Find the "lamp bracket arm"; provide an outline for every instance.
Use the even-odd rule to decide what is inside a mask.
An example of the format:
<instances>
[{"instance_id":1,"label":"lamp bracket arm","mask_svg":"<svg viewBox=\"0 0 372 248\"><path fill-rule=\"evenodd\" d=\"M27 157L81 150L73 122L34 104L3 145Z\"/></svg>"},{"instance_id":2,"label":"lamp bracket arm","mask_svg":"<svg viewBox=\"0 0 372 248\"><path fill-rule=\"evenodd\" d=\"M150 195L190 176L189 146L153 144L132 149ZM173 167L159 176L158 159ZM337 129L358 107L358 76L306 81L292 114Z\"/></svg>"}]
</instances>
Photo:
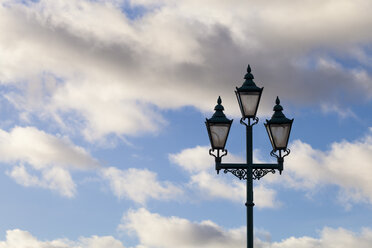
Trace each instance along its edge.
<instances>
[{"instance_id":1,"label":"lamp bracket arm","mask_svg":"<svg viewBox=\"0 0 372 248\"><path fill-rule=\"evenodd\" d=\"M262 163L258 164L254 164L252 165L252 169L275 169L280 170L282 167L281 163Z\"/></svg>"},{"instance_id":2,"label":"lamp bracket arm","mask_svg":"<svg viewBox=\"0 0 372 248\"><path fill-rule=\"evenodd\" d=\"M250 166L248 164L240 163L242 164L238 163L216 163L216 167L217 165L219 169L246 169Z\"/></svg>"}]
</instances>

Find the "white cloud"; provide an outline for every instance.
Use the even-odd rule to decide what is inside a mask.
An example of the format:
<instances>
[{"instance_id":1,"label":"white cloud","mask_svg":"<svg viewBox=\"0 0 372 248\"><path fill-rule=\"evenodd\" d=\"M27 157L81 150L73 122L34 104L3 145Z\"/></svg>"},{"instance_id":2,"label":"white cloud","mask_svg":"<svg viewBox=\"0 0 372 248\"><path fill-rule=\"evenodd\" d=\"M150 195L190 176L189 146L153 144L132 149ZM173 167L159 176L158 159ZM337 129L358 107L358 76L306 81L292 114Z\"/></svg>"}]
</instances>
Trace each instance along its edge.
<instances>
[{"instance_id":1,"label":"white cloud","mask_svg":"<svg viewBox=\"0 0 372 248\"><path fill-rule=\"evenodd\" d=\"M18 163L18 162L30 164L33 168L38 169L46 168L52 166L56 166L71 169L90 169L97 168L99 165L97 161L83 148L75 145L66 137L61 137L52 135L33 127L22 127L16 126L8 132L0 129L0 161L8 163Z\"/></svg>"},{"instance_id":2,"label":"white cloud","mask_svg":"<svg viewBox=\"0 0 372 248\"><path fill-rule=\"evenodd\" d=\"M230 178L226 179L216 175L216 173L211 174L205 171L199 173L192 175L190 180L191 184L197 187L197 189L201 191L203 196L207 196L217 198L221 198L238 202L245 202L245 181L241 181L235 178Z\"/></svg>"},{"instance_id":3,"label":"white cloud","mask_svg":"<svg viewBox=\"0 0 372 248\"><path fill-rule=\"evenodd\" d=\"M192 247L240 247L244 242L244 228L237 229L225 230L221 227L211 221L205 221L198 223L177 217L165 217L152 213L142 208L136 211L130 211L123 217L121 226L120 224L118 229L134 234L138 237L140 244L146 247L160 247L164 248L177 246L181 248Z\"/></svg>"},{"instance_id":4,"label":"white cloud","mask_svg":"<svg viewBox=\"0 0 372 248\"><path fill-rule=\"evenodd\" d=\"M210 221L194 222L177 217L164 217L157 214L151 213L144 209L140 209L136 211L129 211L123 218L118 229L129 232L135 235L139 238L139 243L137 247L151 247L164 248L177 246L178 247L219 247L223 248L232 247L245 247L245 227L237 229L225 229ZM271 242L255 238L255 247L260 248L293 248L297 247L310 248L346 248L350 247L369 248L372 241L372 230L368 228L364 228L359 234L342 228L335 229L325 227L320 233L320 237L316 238L307 236L299 237L291 237L278 242ZM42 241L38 239L29 232L17 229L6 231L6 237L4 241L0 241L0 248L104 248L108 247L117 248L124 248L123 243L111 236L102 236L80 237L76 242L65 238L46 241Z\"/></svg>"},{"instance_id":5,"label":"white cloud","mask_svg":"<svg viewBox=\"0 0 372 248\"><path fill-rule=\"evenodd\" d=\"M323 151L312 147L310 145L298 140L294 141L291 145L291 154L285 160L285 166L283 174L280 178L268 178L267 182L272 181L293 188L306 191L311 192L327 185L335 185L340 188L339 195L339 200L346 204L349 208L351 203L362 202L366 202L372 204L372 172L370 169L370 162L372 159L372 136L369 132L364 138L350 142L346 141L336 142L332 143L328 150Z\"/></svg>"},{"instance_id":6,"label":"white cloud","mask_svg":"<svg viewBox=\"0 0 372 248\"><path fill-rule=\"evenodd\" d=\"M140 204L145 204L148 199L154 199L167 200L172 199L182 194L182 189L179 187L167 181L162 182L158 181L156 173L150 171L146 169L139 169L131 168L126 170L122 170L112 167L102 169L101 173L103 178L109 182L110 187L113 192L119 199L124 197L132 200Z\"/></svg>"},{"instance_id":7,"label":"white cloud","mask_svg":"<svg viewBox=\"0 0 372 248\"><path fill-rule=\"evenodd\" d=\"M15 127L8 132L0 129L0 161L9 164L14 167L6 173L18 183L27 187L40 187L49 189L55 191L64 196L69 197L73 197L76 193L76 186L71 177L69 170L81 170L94 169L99 167L99 163L83 148L75 145L67 138L52 135L39 130L33 127ZM26 165L32 169L42 175L30 174L27 169Z\"/></svg>"},{"instance_id":8,"label":"white cloud","mask_svg":"<svg viewBox=\"0 0 372 248\"><path fill-rule=\"evenodd\" d=\"M107 247L114 248L124 248L124 245L118 240L111 236L102 236L82 237L77 241L73 241L66 239L58 239L50 241L41 241L39 240L31 234L29 232L17 229L12 230L8 230L6 233L6 240L0 242L0 248L103 248Z\"/></svg>"},{"instance_id":9,"label":"white cloud","mask_svg":"<svg viewBox=\"0 0 372 248\"><path fill-rule=\"evenodd\" d=\"M183 150L179 153L175 154L169 154L168 159L173 163L178 165L185 170L191 173L200 172L200 171L204 171L210 168L213 161L212 161L211 157L208 153L208 147L204 146L197 146L193 148L188 148Z\"/></svg>"},{"instance_id":10,"label":"white cloud","mask_svg":"<svg viewBox=\"0 0 372 248\"><path fill-rule=\"evenodd\" d=\"M54 108L52 111L58 110L63 112L76 111L82 115L78 116L86 122L83 132L84 137L91 141L98 140L106 135L113 133L120 135L122 134L135 135L142 133L145 131L157 133L160 127L166 125L166 122L154 106L132 96L129 95L138 93L131 93L129 89L124 85L120 85L113 83L108 84L100 82L99 83L87 82L78 82L66 85L56 90L53 96L53 104ZM84 97L80 94L84 91Z\"/></svg>"},{"instance_id":11,"label":"white cloud","mask_svg":"<svg viewBox=\"0 0 372 248\"><path fill-rule=\"evenodd\" d=\"M349 108L342 108L336 105L322 104L321 106L321 110L325 113L335 113L340 117L344 119L347 118L357 118L356 114Z\"/></svg>"},{"instance_id":12,"label":"white cloud","mask_svg":"<svg viewBox=\"0 0 372 248\"><path fill-rule=\"evenodd\" d=\"M159 214L152 213L142 208L138 210L132 210L123 216L122 221L118 228L120 230L128 232L138 237L140 246L165 248L172 247L223 247L244 247L246 242L246 229L243 227L236 229L226 229L210 221L194 222L181 218L173 216L169 217L160 216ZM343 248L352 247L369 248L372 241L372 230L367 228L363 229L360 233L356 233L340 228L336 229L324 227L320 234L319 238L310 237L306 236L302 237L291 237L278 242L272 242L255 238L255 247L260 248L293 248L297 247L310 248L334 248L332 247Z\"/></svg>"},{"instance_id":13,"label":"white cloud","mask_svg":"<svg viewBox=\"0 0 372 248\"><path fill-rule=\"evenodd\" d=\"M355 233L342 228L335 229L331 228L324 228L321 232L320 238L318 239L306 236L298 238L292 237L284 240L280 242L276 242L271 244L263 243L261 247L276 248L293 248L297 247L310 248L331 248L335 247L339 248L354 247L366 248L370 247L372 240L372 230L368 228L362 230L361 233Z\"/></svg>"},{"instance_id":14,"label":"white cloud","mask_svg":"<svg viewBox=\"0 0 372 248\"><path fill-rule=\"evenodd\" d=\"M66 170L59 167L55 167L49 168L42 170L40 178L34 175L31 175L23 165L18 166L14 166L12 170L7 172L7 175L14 179L17 183L26 187L39 187L49 189L57 192L63 196L71 198L71 197L75 196L76 192L76 186L71 177L70 173Z\"/></svg>"},{"instance_id":15,"label":"white cloud","mask_svg":"<svg viewBox=\"0 0 372 248\"><path fill-rule=\"evenodd\" d=\"M246 239L245 227L234 229L226 229L209 220L200 222L192 222L186 219L173 216L171 217L166 217L150 212L142 208L137 210L131 210L124 215L118 229L122 231L127 232L137 237L139 242L137 247L149 247L165 248L177 246L178 247L215 247L219 248L236 247L245 247ZM358 233L341 228L336 229L326 227L321 230L318 238L306 236L300 237L290 237L278 242L272 242L255 237L255 247L260 248L293 248L297 247L310 248L347 248L352 247L365 248L369 248L372 241L372 229L368 228L364 228ZM112 236L101 236L81 237L76 241L70 240L65 238L46 241L42 241L28 232L16 229L6 231L5 241L0 241L0 248L104 248L108 247L117 248L124 248L123 243Z\"/></svg>"},{"instance_id":16,"label":"white cloud","mask_svg":"<svg viewBox=\"0 0 372 248\"><path fill-rule=\"evenodd\" d=\"M202 111L211 111L217 95L222 95L227 112L232 115L239 115L232 88L241 84L247 62L252 63L253 73L265 88L260 111L266 114L270 112L276 95L292 103L309 104L339 103L340 97L345 95L343 103L371 98L372 94L368 70L365 64L369 56L362 45L372 42L372 36L369 30L372 20L368 9L372 6L368 0L348 1L319 0L296 4L287 0L279 4L275 1L256 2L238 1L229 4L214 0L206 1L131 1L132 6L141 5L146 9L141 17L131 21L121 12L120 5L129 2L117 1L59 0L53 1L41 0L34 3L23 4L18 1L2 0L0 6L0 30L7 35L0 38L0 80L6 89L4 96L18 109L20 118L32 121L32 117L47 121L54 120L63 128L81 131L87 140L94 141L112 134L120 136L159 132L166 123L160 110L178 108L184 106L193 106ZM332 61L331 56L360 60L360 66L358 70L322 63L312 66L313 61Z\"/></svg>"},{"instance_id":17,"label":"white cloud","mask_svg":"<svg viewBox=\"0 0 372 248\"><path fill-rule=\"evenodd\" d=\"M113 248L124 248L124 246L121 241L118 240L111 236L98 236L94 235L94 236L88 238L86 237L80 238L80 241L77 246L80 248L80 247L85 248L104 248L108 247Z\"/></svg>"},{"instance_id":18,"label":"white cloud","mask_svg":"<svg viewBox=\"0 0 372 248\"><path fill-rule=\"evenodd\" d=\"M189 185L198 191L203 195L203 199L212 198L220 198L237 202L246 202L246 185L244 180L240 180L231 175L224 175L223 171L220 171L220 175L216 175L214 169L214 162L213 157L210 156L208 152L208 147L197 146L194 148L185 149L176 154L169 154L169 159L172 163L176 164L185 170L190 173L190 180ZM276 198L276 191L267 187L261 180L254 189L254 199L255 205L259 208L267 207L272 208L280 206L280 204ZM224 159L224 162L235 162L237 163L242 162L242 158L232 154L228 154Z\"/></svg>"}]
</instances>

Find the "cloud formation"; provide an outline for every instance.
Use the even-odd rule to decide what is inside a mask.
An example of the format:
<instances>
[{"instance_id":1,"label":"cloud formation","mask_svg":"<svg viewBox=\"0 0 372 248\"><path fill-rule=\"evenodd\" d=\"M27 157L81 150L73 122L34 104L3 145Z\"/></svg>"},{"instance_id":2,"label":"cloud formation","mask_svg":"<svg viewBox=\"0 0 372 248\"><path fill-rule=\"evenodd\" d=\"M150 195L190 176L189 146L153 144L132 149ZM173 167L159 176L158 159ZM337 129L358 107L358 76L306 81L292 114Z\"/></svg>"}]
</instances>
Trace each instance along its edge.
<instances>
[{"instance_id":1,"label":"cloud formation","mask_svg":"<svg viewBox=\"0 0 372 248\"><path fill-rule=\"evenodd\" d=\"M269 245L267 242L263 242L257 247L264 248L293 248L297 247L308 248L329 248L336 247L340 248L353 247L358 247L365 248L369 247L372 241L372 230L368 228L363 229L360 233L355 233L345 229L341 228L335 229L325 227L321 232L319 238L315 238L306 236L298 238L292 237L286 239L280 242L275 242Z\"/></svg>"},{"instance_id":2,"label":"cloud formation","mask_svg":"<svg viewBox=\"0 0 372 248\"><path fill-rule=\"evenodd\" d=\"M56 121L63 130L71 128L92 142L113 134L119 136L140 135L146 132L157 133L167 123L162 116L162 110L193 106L201 111L210 111L217 96L221 95L229 115L239 115L233 92L234 86L241 86L247 62L251 63L259 86L265 86L260 113L270 113L276 94L292 104L330 106L334 109L343 104L368 100L372 97L370 74L371 60L365 45L372 41L372 36L368 29L372 23L371 14L367 11L372 6L368 0L348 1L309 1L299 4L286 0L278 4L275 0L263 3L237 0L225 4L215 0L203 1L96 1L80 0L64 1L60 0L27 2L2 0L0 6L0 31L8 35L0 37L0 81L4 87L4 97L19 113L20 117L28 116L28 120ZM123 6L140 7L145 10L135 19L130 19L123 11ZM344 60L354 60L355 68L345 68Z\"/></svg>"},{"instance_id":3,"label":"cloud formation","mask_svg":"<svg viewBox=\"0 0 372 248\"><path fill-rule=\"evenodd\" d=\"M356 202L364 202L372 204L372 173L370 169L370 161L372 161L372 129L365 137L350 142L345 140L340 142L335 142L331 144L328 150L324 151L313 148L310 145L298 140L292 143L291 147L293 152L286 160L285 172L283 174L287 186L298 189L310 191L326 185L337 185L340 189L338 198L349 207Z\"/></svg>"},{"instance_id":4,"label":"cloud formation","mask_svg":"<svg viewBox=\"0 0 372 248\"><path fill-rule=\"evenodd\" d=\"M95 169L99 167L98 161L92 157L84 148L75 145L66 137L52 135L44 132L33 127L20 127L18 126L8 131L0 129L0 161L13 167L6 173L18 183L27 187L40 187L49 189L55 191L65 197L73 197L76 193L76 186L70 174L69 170L84 170ZM31 170L36 173L30 173Z\"/></svg>"},{"instance_id":5,"label":"cloud formation","mask_svg":"<svg viewBox=\"0 0 372 248\"><path fill-rule=\"evenodd\" d=\"M119 230L127 231L137 236L141 245L145 247L160 247L164 248L177 246L182 248L191 247L240 247L244 242L244 228L237 229L225 230L221 227L211 221L205 221L198 223L189 221L189 220L177 217L165 217L158 214L151 213L142 207L141 209L129 211L126 215L123 216L122 223L119 227Z\"/></svg>"},{"instance_id":6,"label":"cloud formation","mask_svg":"<svg viewBox=\"0 0 372 248\"><path fill-rule=\"evenodd\" d=\"M119 248L124 248L124 245L118 240L111 236L100 236L82 237L77 241L73 241L66 239L58 239L50 241L40 241L29 232L17 229L16 229L6 231L6 238L4 241L0 241L0 248L63 248L102 248L106 247Z\"/></svg>"},{"instance_id":7,"label":"cloud formation","mask_svg":"<svg viewBox=\"0 0 372 248\"><path fill-rule=\"evenodd\" d=\"M138 169L132 168L125 170L121 170L114 167L109 167L101 170L102 177L109 182L110 187L115 196L119 198L127 198L137 203L144 205L148 199L167 200L176 198L183 193L183 190L179 187L167 181L162 182L157 179L157 174L146 169Z\"/></svg>"},{"instance_id":8,"label":"cloud formation","mask_svg":"<svg viewBox=\"0 0 372 248\"><path fill-rule=\"evenodd\" d=\"M19 184L26 187L38 187L48 189L55 191L61 195L70 198L75 196L76 192L76 185L73 180L68 170L58 167L53 167L41 170L41 175L33 174L35 175L30 174L24 165L20 165L18 166L14 166L11 171L8 171L5 173L16 181Z\"/></svg>"},{"instance_id":9,"label":"cloud formation","mask_svg":"<svg viewBox=\"0 0 372 248\"><path fill-rule=\"evenodd\" d=\"M121 223L118 228L121 231L130 233L138 238L138 245L135 247L158 248L165 248L177 246L182 248L195 247L215 247L219 248L236 247L245 247L246 238L245 231L245 227L234 229L226 229L209 220L200 222L192 222L186 219L173 216L171 217L165 217L142 208L137 210L131 210L124 215ZM255 238L255 247L260 248L295 248L299 247L308 248L346 248L350 247L369 248L372 241L372 230L369 228L364 228L358 233L341 228L336 229L326 227L322 229L318 238L306 236L300 237L290 237L278 242L273 242ZM125 247L121 241L111 236L101 236L81 237L76 241L71 240L64 238L46 241L42 241L28 232L16 229L6 231L6 236L4 240L0 241L0 248L104 248L108 247L117 248L123 248Z\"/></svg>"},{"instance_id":10,"label":"cloud formation","mask_svg":"<svg viewBox=\"0 0 372 248\"><path fill-rule=\"evenodd\" d=\"M142 208L137 210L132 210L123 216L119 229L133 234L138 237L140 245L144 247L152 247L165 248L177 246L182 248L191 247L219 247L223 248L232 247L245 247L246 239L245 227L234 229L225 229L212 221L192 222L186 219L173 216L171 217L165 217L155 213L152 213ZM320 237L316 238L307 236L301 237L291 237L278 242L272 242L255 238L255 247L262 248L294 248L298 247L309 248L327 248L336 247L341 248L354 247L369 248L372 241L372 230L368 228L363 229L360 233L355 233L342 228L335 229L325 227L320 233Z\"/></svg>"},{"instance_id":11,"label":"cloud formation","mask_svg":"<svg viewBox=\"0 0 372 248\"><path fill-rule=\"evenodd\" d=\"M56 166L68 169L72 169L85 170L99 167L99 163L82 147L74 145L67 137L49 134L34 127L24 127L16 126L9 131L1 130L0 128L0 161L8 163L26 163L32 165L33 168L37 169L41 169L52 166Z\"/></svg>"}]
</instances>

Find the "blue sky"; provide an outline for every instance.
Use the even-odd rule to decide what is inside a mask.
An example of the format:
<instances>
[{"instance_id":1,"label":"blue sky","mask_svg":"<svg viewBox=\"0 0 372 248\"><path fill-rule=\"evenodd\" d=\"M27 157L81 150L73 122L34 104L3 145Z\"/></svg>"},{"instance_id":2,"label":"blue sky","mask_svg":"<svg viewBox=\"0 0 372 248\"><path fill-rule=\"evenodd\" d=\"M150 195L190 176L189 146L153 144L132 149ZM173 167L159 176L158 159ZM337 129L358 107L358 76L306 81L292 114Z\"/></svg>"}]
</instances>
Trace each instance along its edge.
<instances>
[{"instance_id":1,"label":"blue sky","mask_svg":"<svg viewBox=\"0 0 372 248\"><path fill-rule=\"evenodd\" d=\"M223 1L123 0L19 1L0 0L0 220L0 248L61 248L112 248L225 247L245 247L245 183L229 174L215 174L213 158L208 155L209 143L204 120L212 115L217 98L221 96L227 117L235 119L227 143L228 155L225 161L243 161L245 156L245 129L239 122L239 109L234 92L235 86L241 86L249 62L257 85L264 88L258 114L260 121L254 128L254 156L256 161L272 161L270 154L271 146L262 122L272 114L275 98L279 96L286 116L295 119L290 139L291 154L285 160L283 174L268 175L254 183L256 204L254 212L255 242L257 248L369 247L372 242L372 116L370 110L372 106L371 3L365 0L352 1Z\"/></svg>"}]
</instances>

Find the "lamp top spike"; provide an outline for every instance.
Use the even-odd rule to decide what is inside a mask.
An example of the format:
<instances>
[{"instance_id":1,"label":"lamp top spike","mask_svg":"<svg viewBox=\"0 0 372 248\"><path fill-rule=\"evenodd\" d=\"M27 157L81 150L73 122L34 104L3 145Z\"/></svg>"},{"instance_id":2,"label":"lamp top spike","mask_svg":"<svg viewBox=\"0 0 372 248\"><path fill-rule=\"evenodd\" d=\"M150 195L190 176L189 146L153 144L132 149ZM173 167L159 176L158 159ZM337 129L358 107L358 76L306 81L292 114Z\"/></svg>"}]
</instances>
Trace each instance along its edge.
<instances>
[{"instance_id":1,"label":"lamp top spike","mask_svg":"<svg viewBox=\"0 0 372 248\"><path fill-rule=\"evenodd\" d=\"M279 105L280 104L280 100L278 96L277 96L276 100L276 104Z\"/></svg>"},{"instance_id":2,"label":"lamp top spike","mask_svg":"<svg viewBox=\"0 0 372 248\"><path fill-rule=\"evenodd\" d=\"M217 102L219 105L222 103L221 97L219 95Z\"/></svg>"},{"instance_id":3,"label":"lamp top spike","mask_svg":"<svg viewBox=\"0 0 372 248\"><path fill-rule=\"evenodd\" d=\"M250 72L252 71L250 65L248 64L246 76L245 74L244 79L246 79L246 81L248 80L250 84L254 83L253 84L255 83L252 81L254 78L253 74Z\"/></svg>"}]
</instances>

